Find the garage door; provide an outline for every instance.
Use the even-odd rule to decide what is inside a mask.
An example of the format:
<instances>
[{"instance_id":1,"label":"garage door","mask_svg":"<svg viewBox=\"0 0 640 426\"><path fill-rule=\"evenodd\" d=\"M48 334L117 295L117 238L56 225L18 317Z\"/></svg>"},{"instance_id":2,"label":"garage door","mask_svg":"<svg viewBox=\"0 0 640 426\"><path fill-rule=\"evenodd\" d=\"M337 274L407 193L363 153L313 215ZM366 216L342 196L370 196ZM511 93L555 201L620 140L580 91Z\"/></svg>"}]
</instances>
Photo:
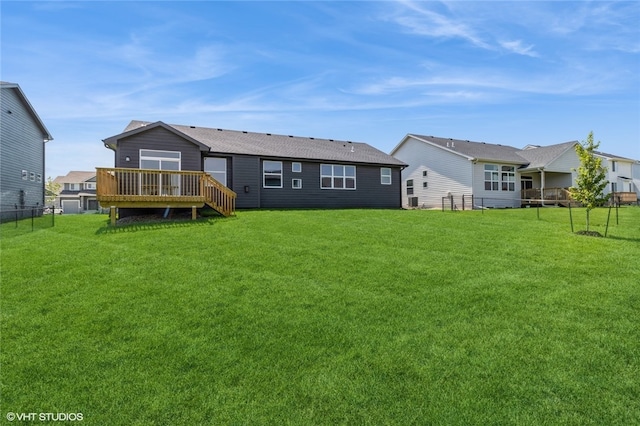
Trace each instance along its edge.
<instances>
[{"instance_id":1,"label":"garage door","mask_svg":"<svg viewBox=\"0 0 640 426\"><path fill-rule=\"evenodd\" d=\"M78 200L62 200L62 207L64 214L67 214L80 213L80 204Z\"/></svg>"}]
</instances>

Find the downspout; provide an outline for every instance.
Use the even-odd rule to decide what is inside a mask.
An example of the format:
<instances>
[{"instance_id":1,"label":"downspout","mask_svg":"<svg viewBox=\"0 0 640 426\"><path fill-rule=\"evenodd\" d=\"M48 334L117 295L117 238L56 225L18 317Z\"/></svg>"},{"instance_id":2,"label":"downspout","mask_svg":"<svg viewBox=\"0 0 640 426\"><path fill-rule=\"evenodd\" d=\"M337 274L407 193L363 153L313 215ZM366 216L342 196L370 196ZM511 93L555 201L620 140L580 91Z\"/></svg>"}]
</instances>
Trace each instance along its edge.
<instances>
[{"instance_id":1,"label":"downspout","mask_svg":"<svg viewBox=\"0 0 640 426\"><path fill-rule=\"evenodd\" d=\"M541 205L544 206L545 206L544 199L545 179L545 177L544 168L538 168L539 171L541 175Z\"/></svg>"}]
</instances>

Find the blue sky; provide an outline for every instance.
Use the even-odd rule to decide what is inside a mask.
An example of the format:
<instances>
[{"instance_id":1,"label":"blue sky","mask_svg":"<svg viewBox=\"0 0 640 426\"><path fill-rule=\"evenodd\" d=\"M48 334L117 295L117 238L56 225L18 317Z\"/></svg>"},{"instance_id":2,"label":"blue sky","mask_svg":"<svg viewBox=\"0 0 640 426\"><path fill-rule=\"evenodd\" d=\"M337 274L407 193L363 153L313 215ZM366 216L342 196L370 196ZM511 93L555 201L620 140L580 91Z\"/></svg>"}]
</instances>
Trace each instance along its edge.
<instances>
[{"instance_id":1,"label":"blue sky","mask_svg":"<svg viewBox=\"0 0 640 426\"><path fill-rule=\"evenodd\" d=\"M27 2L1 1L1 79L19 84L55 139L47 145L47 176L63 175L70 171L113 166L113 154L103 146L102 140L121 132L131 119L366 142L388 153L408 132L524 147L528 144L544 145L585 139L592 130L603 151L640 160L640 2L460 2L383 1L265 2L125 2Z\"/></svg>"}]
</instances>

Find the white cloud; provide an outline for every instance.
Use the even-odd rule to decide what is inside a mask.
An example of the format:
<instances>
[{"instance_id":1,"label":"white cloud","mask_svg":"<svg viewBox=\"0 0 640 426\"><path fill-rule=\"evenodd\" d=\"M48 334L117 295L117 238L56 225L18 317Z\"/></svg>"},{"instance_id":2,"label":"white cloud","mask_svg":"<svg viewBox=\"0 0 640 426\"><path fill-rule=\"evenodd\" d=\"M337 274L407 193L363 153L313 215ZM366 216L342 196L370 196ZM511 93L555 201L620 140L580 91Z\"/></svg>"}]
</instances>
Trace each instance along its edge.
<instances>
[{"instance_id":1,"label":"white cloud","mask_svg":"<svg viewBox=\"0 0 640 426\"><path fill-rule=\"evenodd\" d=\"M527 56L533 57L537 57L540 55L533 50L533 45L524 46L521 40L515 40L511 41L503 41L499 44L505 49L511 52L522 55Z\"/></svg>"}]
</instances>

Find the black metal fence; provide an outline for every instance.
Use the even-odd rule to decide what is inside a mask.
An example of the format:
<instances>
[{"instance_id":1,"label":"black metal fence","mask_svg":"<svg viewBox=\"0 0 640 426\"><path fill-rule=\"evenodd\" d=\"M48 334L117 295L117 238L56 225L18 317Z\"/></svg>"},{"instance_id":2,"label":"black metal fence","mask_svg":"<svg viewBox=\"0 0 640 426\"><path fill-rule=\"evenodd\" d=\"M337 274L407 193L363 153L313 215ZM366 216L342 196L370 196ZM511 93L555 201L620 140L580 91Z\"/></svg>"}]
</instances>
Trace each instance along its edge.
<instances>
[{"instance_id":1,"label":"black metal fence","mask_svg":"<svg viewBox=\"0 0 640 426\"><path fill-rule=\"evenodd\" d=\"M39 229L52 228L55 224L55 216L53 208L47 208L40 206L32 207L19 209L3 210L0 211L0 235L4 236L33 231Z\"/></svg>"}]
</instances>

